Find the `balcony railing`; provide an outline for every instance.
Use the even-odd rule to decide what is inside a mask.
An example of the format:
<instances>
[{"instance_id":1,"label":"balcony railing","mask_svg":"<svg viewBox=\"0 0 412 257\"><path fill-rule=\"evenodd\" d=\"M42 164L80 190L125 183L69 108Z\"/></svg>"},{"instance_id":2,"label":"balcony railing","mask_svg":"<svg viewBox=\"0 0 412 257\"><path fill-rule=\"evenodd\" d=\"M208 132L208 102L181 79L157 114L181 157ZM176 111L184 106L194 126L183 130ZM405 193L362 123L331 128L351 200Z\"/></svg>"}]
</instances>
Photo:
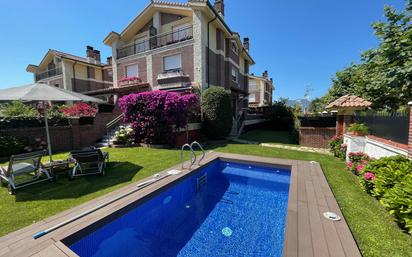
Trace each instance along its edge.
<instances>
[{"instance_id":1,"label":"balcony railing","mask_svg":"<svg viewBox=\"0 0 412 257\"><path fill-rule=\"evenodd\" d=\"M45 72L39 73L35 75L36 81L36 82L40 80L46 79L52 77L62 74L62 68L54 68L56 69L51 69Z\"/></svg>"},{"instance_id":2,"label":"balcony railing","mask_svg":"<svg viewBox=\"0 0 412 257\"><path fill-rule=\"evenodd\" d=\"M188 40L193 38L193 26L189 26L184 28L174 31L154 36L146 40L129 45L122 48L117 49L117 59L121 58L136 54L145 52L149 50L158 48L164 46Z\"/></svg>"}]
</instances>

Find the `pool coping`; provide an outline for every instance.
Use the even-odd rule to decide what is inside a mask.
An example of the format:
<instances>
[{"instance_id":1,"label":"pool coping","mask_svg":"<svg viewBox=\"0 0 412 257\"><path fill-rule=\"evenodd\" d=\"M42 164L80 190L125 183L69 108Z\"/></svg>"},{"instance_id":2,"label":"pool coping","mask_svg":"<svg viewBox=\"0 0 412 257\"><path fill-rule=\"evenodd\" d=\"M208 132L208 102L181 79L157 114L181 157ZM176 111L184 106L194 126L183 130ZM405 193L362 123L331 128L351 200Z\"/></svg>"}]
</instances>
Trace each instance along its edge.
<instances>
[{"instance_id":1,"label":"pool coping","mask_svg":"<svg viewBox=\"0 0 412 257\"><path fill-rule=\"evenodd\" d=\"M218 152L209 152L201 163L189 171L185 169L181 174L167 177L155 183L125 197L88 215L62 227L36 240L32 237L35 233L55 225L93 207L131 190L138 184L149 179L144 179L65 211L9 234L0 238L0 257L7 256L34 256L38 257L52 256L57 257L78 256L60 241L92 225L100 224L103 218L120 210L125 210L128 206L135 205L147 198L159 193L182 180L205 165L217 159L239 162L255 163L259 165L291 168L291 174L283 255L285 257L312 257L324 256L361 257L360 252L319 164L315 162L262 157ZM342 217L341 221L329 221L322 216L324 211L333 211ZM177 165L159 173L164 175L168 171L175 169L181 170L181 166Z\"/></svg>"}]
</instances>

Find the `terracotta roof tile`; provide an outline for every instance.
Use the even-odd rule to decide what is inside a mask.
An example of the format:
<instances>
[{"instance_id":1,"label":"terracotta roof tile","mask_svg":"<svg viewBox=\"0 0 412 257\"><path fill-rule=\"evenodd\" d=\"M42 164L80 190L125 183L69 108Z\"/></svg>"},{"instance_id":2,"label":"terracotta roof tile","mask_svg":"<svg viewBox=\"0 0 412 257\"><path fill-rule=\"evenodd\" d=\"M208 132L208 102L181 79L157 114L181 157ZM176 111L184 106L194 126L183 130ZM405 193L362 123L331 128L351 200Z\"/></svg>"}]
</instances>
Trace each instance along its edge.
<instances>
[{"instance_id":1,"label":"terracotta roof tile","mask_svg":"<svg viewBox=\"0 0 412 257\"><path fill-rule=\"evenodd\" d=\"M340 109L345 108L354 108L352 107L365 108L369 107L373 104L372 103L364 99L354 95L345 95L337 99L328 105L327 104L326 109L331 109L336 108Z\"/></svg>"}]
</instances>

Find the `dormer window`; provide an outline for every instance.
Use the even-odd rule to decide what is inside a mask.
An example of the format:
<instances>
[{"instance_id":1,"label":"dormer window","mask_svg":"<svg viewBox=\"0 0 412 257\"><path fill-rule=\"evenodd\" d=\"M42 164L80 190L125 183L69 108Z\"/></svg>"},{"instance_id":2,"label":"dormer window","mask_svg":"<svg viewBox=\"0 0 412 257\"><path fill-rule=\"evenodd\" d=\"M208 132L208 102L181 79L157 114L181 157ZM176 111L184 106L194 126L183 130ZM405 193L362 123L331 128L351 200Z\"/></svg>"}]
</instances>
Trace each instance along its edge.
<instances>
[{"instance_id":1,"label":"dormer window","mask_svg":"<svg viewBox=\"0 0 412 257\"><path fill-rule=\"evenodd\" d=\"M239 51L236 41L232 40L231 43L231 47L232 51L236 54L238 54Z\"/></svg>"}]
</instances>

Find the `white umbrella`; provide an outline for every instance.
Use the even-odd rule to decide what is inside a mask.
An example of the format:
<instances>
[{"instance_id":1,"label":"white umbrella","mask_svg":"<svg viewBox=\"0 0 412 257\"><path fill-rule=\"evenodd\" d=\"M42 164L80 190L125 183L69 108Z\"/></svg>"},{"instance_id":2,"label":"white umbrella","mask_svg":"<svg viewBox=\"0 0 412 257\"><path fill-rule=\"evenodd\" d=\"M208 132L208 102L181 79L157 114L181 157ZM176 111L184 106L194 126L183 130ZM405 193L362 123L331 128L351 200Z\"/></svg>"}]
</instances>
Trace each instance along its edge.
<instances>
[{"instance_id":1,"label":"white umbrella","mask_svg":"<svg viewBox=\"0 0 412 257\"><path fill-rule=\"evenodd\" d=\"M11 101L15 100L26 101L42 101L44 105L44 103L50 101L78 101L98 103L104 104L106 102L100 99L92 97L82 94L47 85L42 83L35 83L32 84L16 87L5 89L0 89L0 101ZM45 105L44 114L46 133L50 160L52 163L52 154L50 137L48 124L47 113L47 109Z\"/></svg>"}]
</instances>

